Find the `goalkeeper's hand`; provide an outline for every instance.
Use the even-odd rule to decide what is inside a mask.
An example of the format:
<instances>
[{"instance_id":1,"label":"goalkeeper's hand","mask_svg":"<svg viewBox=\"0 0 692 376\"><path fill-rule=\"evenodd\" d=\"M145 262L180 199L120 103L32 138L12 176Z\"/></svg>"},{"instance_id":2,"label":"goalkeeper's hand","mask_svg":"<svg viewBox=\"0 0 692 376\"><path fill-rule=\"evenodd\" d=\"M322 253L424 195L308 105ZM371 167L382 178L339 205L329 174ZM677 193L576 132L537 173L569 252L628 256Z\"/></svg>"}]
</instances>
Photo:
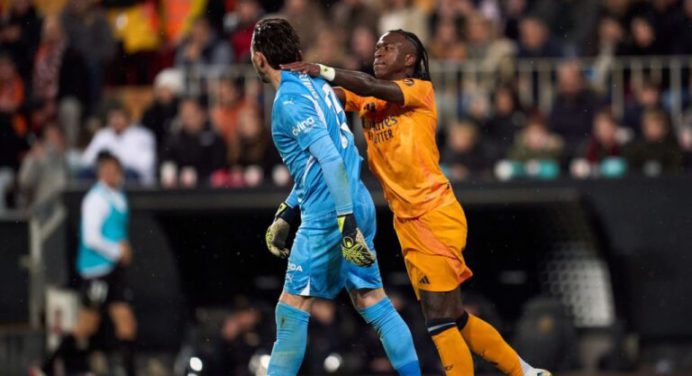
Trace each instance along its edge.
<instances>
[{"instance_id":1,"label":"goalkeeper's hand","mask_svg":"<svg viewBox=\"0 0 692 376\"><path fill-rule=\"evenodd\" d=\"M341 247L343 257L348 261L353 263L358 266L371 266L375 261L375 256L370 250L360 230L357 226L353 214L348 214L346 215L338 216L338 222L342 237Z\"/></svg>"},{"instance_id":2,"label":"goalkeeper's hand","mask_svg":"<svg viewBox=\"0 0 692 376\"><path fill-rule=\"evenodd\" d=\"M297 214L298 210L285 203L282 203L276 213L273 223L270 225L265 234L265 239L268 250L275 256L284 259L290 255L290 250L286 248L286 242L290 232L291 224Z\"/></svg>"}]
</instances>

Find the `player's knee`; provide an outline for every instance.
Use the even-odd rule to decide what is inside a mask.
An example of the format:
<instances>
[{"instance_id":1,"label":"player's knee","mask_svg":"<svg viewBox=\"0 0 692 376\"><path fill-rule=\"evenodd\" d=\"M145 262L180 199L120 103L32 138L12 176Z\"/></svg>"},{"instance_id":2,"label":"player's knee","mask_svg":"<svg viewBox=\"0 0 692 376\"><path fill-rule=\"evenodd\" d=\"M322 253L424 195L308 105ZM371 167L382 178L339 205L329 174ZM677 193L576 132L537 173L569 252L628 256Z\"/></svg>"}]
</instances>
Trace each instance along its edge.
<instances>
[{"instance_id":1,"label":"player's knee","mask_svg":"<svg viewBox=\"0 0 692 376\"><path fill-rule=\"evenodd\" d=\"M355 308L359 310L365 309L379 303L380 302L387 297L387 296L383 288L379 288L375 289L354 289L349 292L352 302Z\"/></svg>"},{"instance_id":2,"label":"player's knee","mask_svg":"<svg viewBox=\"0 0 692 376\"><path fill-rule=\"evenodd\" d=\"M283 303L292 307L306 312L310 312L314 298L297 295L292 294L285 291L283 291L279 299L279 302Z\"/></svg>"},{"instance_id":3,"label":"player's knee","mask_svg":"<svg viewBox=\"0 0 692 376\"><path fill-rule=\"evenodd\" d=\"M100 324L100 317L98 313L91 310L83 309L79 314L78 319L74 327L72 332L75 337L79 339L84 339L89 337L96 333Z\"/></svg>"}]
</instances>

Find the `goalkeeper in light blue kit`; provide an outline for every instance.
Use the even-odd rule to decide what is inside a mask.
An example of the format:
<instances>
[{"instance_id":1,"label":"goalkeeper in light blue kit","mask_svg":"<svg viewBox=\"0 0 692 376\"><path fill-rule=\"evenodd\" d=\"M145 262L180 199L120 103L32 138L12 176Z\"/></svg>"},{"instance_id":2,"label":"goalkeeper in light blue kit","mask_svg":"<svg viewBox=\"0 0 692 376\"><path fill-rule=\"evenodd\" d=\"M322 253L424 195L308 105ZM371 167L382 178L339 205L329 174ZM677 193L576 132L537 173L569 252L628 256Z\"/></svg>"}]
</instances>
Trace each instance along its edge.
<instances>
[{"instance_id":1,"label":"goalkeeper in light blue kit","mask_svg":"<svg viewBox=\"0 0 692 376\"><path fill-rule=\"evenodd\" d=\"M378 333L392 366L401 375L421 375L420 367L409 329L392 305L384 291L374 251L373 241L376 229L374 204L368 191L360 180L361 158L354 144L353 136L346 123L345 114L328 83L321 79L279 70L279 65L301 60L300 43L294 29L284 19L270 18L258 22L254 29L251 54L253 66L264 82L273 84L277 91L272 114L272 138L295 183L292 192L276 213L276 217L266 234L267 247L275 256L288 259L284 288L276 308L277 337L272 352L268 370L268 376L297 375L305 353L309 315L313 298L334 299L343 288L347 289L357 310ZM290 252L285 246L292 222L300 214L302 222Z\"/></svg>"}]
</instances>

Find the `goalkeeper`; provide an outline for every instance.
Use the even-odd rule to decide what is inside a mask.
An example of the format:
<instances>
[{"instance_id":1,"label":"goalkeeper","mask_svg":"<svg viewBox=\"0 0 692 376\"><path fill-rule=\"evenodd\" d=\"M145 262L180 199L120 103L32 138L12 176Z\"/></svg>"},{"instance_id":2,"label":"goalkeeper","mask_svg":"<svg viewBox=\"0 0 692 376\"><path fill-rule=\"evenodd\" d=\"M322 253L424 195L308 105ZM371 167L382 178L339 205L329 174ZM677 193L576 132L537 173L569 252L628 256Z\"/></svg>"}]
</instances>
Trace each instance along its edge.
<instances>
[{"instance_id":1,"label":"goalkeeper","mask_svg":"<svg viewBox=\"0 0 692 376\"><path fill-rule=\"evenodd\" d=\"M295 182L291 194L278 210L275 220L266 233L267 246L274 255L289 259L283 291L276 308L277 335L267 372L268 376L297 375L304 356L310 308L314 298L334 299L343 288L347 289L354 305L363 318L377 331L393 368L401 375L420 376L420 370L410 331L385 294L374 251L375 210L372 198L360 179L361 158L354 144L353 136L347 125L344 112L330 86L322 79L279 70L279 65L300 60L299 40L293 28L285 20L268 18L255 25L252 42L252 63L262 80L277 89L272 112L272 139ZM290 252L285 246L290 227L300 212L302 222Z\"/></svg>"}]
</instances>

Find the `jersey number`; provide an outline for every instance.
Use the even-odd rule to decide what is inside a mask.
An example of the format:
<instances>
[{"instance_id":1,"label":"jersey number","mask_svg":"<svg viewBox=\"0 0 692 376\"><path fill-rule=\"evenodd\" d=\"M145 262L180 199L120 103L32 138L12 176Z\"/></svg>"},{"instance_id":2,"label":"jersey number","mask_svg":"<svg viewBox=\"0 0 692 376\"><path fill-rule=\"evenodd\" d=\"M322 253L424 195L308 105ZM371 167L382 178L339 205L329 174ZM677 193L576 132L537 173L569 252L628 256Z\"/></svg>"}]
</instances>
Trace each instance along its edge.
<instances>
[{"instance_id":1,"label":"jersey number","mask_svg":"<svg viewBox=\"0 0 692 376\"><path fill-rule=\"evenodd\" d=\"M348 135L352 135L352 133L348 126L346 120L345 113L338 99L329 84L325 83L322 87L322 89L325 94L324 98L326 103L328 107L332 109L336 112L336 116L339 122L340 122L341 136L340 135L341 140L342 148L347 148L349 140Z\"/></svg>"}]
</instances>

